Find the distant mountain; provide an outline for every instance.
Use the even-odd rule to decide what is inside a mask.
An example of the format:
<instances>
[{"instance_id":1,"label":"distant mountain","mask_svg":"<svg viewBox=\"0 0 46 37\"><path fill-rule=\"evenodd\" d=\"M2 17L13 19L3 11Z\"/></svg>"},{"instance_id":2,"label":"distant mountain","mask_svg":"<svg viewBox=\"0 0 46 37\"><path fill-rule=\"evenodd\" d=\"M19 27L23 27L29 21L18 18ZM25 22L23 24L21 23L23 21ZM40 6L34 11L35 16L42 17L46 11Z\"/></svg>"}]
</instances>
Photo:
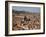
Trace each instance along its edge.
<instances>
[{"instance_id":1,"label":"distant mountain","mask_svg":"<svg viewBox=\"0 0 46 37\"><path fill-rule=\"evenodd\" d=\"M12 10L13 13L16 13L19 14L21 13L26 14L24 13L29 14L34 12L30 12L22 11L18 11ZM37 14L37 13L36 12L36 14Z\"/></svg>"}]
</instances>

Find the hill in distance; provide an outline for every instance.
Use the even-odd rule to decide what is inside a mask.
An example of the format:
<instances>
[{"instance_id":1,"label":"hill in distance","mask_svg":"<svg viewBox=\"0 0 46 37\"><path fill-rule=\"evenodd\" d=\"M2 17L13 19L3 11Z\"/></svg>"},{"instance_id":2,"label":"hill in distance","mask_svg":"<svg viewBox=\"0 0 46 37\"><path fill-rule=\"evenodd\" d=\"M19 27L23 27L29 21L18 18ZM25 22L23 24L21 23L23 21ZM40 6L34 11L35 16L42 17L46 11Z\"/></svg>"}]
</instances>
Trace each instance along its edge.
<instances>
[{"instance_id":1,"label":"hill in distance","mask_svg":"<svg viewBox=\"0 0 46 37\"><path fill-rule=\"evenodd\" d=\"M40 14L38 13L34 12L36 13L24 11L16 11L12 10L13 13L19 14L23 13L24 14Z\"/></svg>"}]
</instances>

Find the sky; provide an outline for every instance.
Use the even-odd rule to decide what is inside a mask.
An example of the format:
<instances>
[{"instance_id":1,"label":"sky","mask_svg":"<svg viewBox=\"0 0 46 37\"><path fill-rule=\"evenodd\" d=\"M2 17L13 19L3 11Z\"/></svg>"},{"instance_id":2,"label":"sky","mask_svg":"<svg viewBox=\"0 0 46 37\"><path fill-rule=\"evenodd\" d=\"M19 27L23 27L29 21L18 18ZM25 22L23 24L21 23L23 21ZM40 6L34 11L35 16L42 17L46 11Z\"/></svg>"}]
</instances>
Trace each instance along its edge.
<instances>
[{"instance_id":1,"label":"sky","mask_svg":"<svg viewBox=\"0 0 46 37\"><path fill-rule=\"evenodd\" d=\"M16 11L23 11L35 13L40 13L40 7L27 7L17 6L13 6L12 9Z\"/></svg>"}]
</instances>

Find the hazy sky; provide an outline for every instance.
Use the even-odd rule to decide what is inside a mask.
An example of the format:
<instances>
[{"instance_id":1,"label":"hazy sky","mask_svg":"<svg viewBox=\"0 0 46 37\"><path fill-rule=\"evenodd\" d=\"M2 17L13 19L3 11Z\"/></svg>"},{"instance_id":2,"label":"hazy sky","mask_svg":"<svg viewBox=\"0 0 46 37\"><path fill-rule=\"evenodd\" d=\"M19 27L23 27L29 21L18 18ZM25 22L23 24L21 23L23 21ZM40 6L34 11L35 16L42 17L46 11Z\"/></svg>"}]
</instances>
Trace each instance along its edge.
<instances>
[{"instance_id":1,"label":"hazy sky","mask_svg":"<svg viewBox=\"0 0 46 37\"><path fill-rule=\"evenodd\" d=\"M12 9L16 11L26 11L34 13L40 13L40 7L25 7L17 6L13 6Z\"/></svg>"}]
</instances>

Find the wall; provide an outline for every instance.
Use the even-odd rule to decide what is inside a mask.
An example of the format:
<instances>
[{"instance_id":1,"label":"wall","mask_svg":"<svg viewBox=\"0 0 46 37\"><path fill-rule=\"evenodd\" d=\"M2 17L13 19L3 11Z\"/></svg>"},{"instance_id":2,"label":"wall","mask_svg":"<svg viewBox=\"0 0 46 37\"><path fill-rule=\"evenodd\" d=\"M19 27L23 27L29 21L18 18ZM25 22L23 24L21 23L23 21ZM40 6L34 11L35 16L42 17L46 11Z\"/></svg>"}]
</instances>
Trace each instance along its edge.
<instances>
[{"instance_id":1,"label":"wall","mask_svg":"<svg viewBox=\"0 0 46 37\"><path fill-rule=\"evenodd\" d=\"M4 35L5 35L5 20L4 19L5 19L5 0L0 0L0 37L5 37ZM24 35L24 36L16 36L16 37L46 37L46 32L45 32L45 34L42 34L42 35L40 34L40 35ZM43 2L46 3L46 2L45 2L46 0L16 0L16 1ZM45 19L46 19L46 13L45 13ZM45 28L46 28L46 22L45 22ZM46 4L45 5L46 6ZM46 29L45 30L46 31ZM45 9L46 9L46 8ZM46 21L46 20L45 20ZM13 36L12 36L13 37ZM14 36L15 37L15 36Z\"/></svg>"}]
</instances>

